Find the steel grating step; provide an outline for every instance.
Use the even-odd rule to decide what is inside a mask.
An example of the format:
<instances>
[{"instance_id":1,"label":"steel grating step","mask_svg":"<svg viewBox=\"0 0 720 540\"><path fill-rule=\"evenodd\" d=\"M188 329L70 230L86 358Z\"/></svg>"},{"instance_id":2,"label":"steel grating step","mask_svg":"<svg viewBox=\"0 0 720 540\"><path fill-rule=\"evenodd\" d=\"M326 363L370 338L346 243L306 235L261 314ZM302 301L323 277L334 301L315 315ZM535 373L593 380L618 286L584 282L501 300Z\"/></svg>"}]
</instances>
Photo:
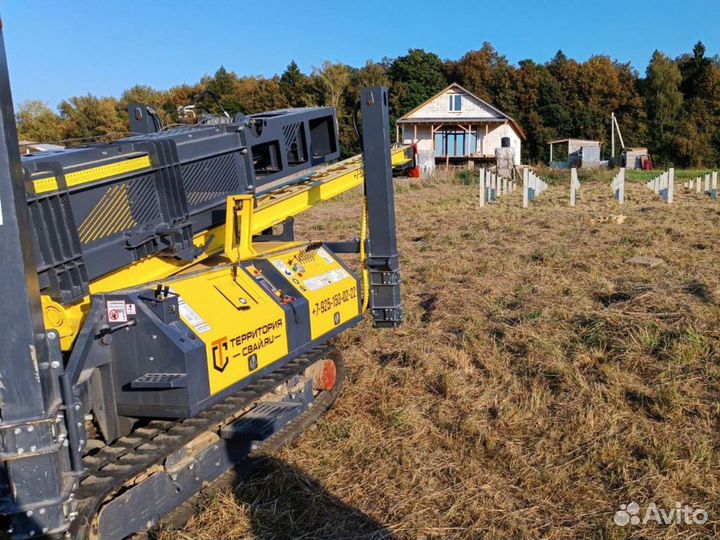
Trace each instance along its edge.
<instances>
[{"instance_id":1,"label":"steel grating step","mask_svg":"<svg viewBox=\"0 0 720 540\"><path fill-rule=\"evenodd\" d=\"M185 380L186 376L186 373L147 373L137 378L130 383L130 387L133 389L161 389L182 388L188 386Z\"/></svg>"}]
</instances>

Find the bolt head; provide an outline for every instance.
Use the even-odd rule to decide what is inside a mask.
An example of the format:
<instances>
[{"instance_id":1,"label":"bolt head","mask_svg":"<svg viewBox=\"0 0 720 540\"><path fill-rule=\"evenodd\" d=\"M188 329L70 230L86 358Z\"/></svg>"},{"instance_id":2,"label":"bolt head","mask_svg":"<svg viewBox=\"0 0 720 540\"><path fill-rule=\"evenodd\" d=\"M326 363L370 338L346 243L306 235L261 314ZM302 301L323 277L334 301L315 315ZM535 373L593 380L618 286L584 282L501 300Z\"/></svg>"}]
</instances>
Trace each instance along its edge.
<instances>
[{"instance_id":1,"label":"bolt head","mask_svg":"<svg viewBox=\"0 0 720 540\"><path fill-rule=\"evenodd\" d=\"M26 513L27 518L28 517L31 517L33 515L33 511L32 510L28 510Z\"/></svg>"},{"instance_id":2,"label":"bolt head","mask_svg":"<svg viewBox=\"0 0 720 540\"><path fill-rule=\"evenodd\" d=\"M33 432L34 431L34 427L33 425L29 425L27 428L28 433L29 432Z\"/></svg>"}]
</instances>

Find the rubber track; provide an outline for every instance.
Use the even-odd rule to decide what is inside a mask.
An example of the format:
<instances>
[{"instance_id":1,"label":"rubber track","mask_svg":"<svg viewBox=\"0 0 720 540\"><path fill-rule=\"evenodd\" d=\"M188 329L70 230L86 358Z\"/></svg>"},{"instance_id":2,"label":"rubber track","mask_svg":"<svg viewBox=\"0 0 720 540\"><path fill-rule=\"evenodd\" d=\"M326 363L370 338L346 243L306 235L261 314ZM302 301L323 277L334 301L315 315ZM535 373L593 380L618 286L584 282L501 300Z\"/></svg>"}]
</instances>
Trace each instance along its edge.
<instances>
[{"instance_id":1,"label":"rubber track","mask_svg":"<svg viewBox=\"0 0 720 540\"><path fill-rule=\"evenodd\" d=\"M336 365L337 371L336 383L332 390L322 392L316 396L312 407L262 443L256 450L252 452L243 460L199 492L190 497L187 501L164 517L161 523L163 527L181 529L202 505L202 501L206 501L222 491L236 487L239 482L248 477L261 467L266 457L294 440L331 408L340 392L344 382L344 364L341 354L332 346L325 356L333 359Z\"/></svg>"},{"instance_id":2,"label":"rubber track","mask_svg":"<svg viewBox=\"0 0 720 540\"><path fill-rule=\"evenodd\" d=\"M244 409L318 360L326 357L331 347L325 345L316 347L207 410L194 417L175 421L153 420L93 454L82 458L85 470L76 494L78 501L78 514L71 528L72 538L86 538L93 520L101 505L120 492L126 483L156 465L162 465L166 457L192 441L195 437L233 418L237 411ZM270 444L275 437L271 437L266 443Z\"/></svg>"}]
</instances>

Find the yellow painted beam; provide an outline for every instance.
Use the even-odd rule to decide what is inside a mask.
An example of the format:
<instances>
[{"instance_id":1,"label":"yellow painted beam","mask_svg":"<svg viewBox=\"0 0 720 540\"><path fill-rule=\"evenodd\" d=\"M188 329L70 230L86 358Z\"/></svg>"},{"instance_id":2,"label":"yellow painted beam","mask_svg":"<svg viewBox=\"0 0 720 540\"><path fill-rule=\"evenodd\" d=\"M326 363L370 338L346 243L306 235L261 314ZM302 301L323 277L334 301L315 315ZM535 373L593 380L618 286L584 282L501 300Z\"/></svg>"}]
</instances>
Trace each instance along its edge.
<instances>
[{"instance_id":1,"label":"yellow painted beam","mask_svg":"<svg viewBox=\"0 0 720 540\"><path fill-rule=\"evenodd\" d=\"M251 221L251 235L259 234L266 229L332 198L362 185L364 180L362 158L358 155L319 170L300 183L275 190L258 197ZM91 294L105 293L130 288L164 279L184 271L212 256L220 254L225 248L225 226L221 225L195 235L194 244L204 252L190 263L158 256L151 256L115 272L92 281L89 288ZM70 350L89 305L89 296L73 306L63 306L43 296L46 325L59 331L63 350ZM409 145L391 149L392 165L399 166L409 163L412 158Z\"/></svg>"},{"instance_id":2,"label":"yellow painted beam","mask_svg":"<svg viewBox=\"0 0 720 540\"><path fill-rule=\"evenodd\" d=\"M253 219L253 234L258 234L273 225L281 223L286 219L308 210L314 206L351 190L363 184L364 176L362 156L358 155L347 159L311 175L305 182L274 191L262 196L258 197ZM391 162L393 167L404 165L410 162L412 158L409 146L394 147L391 152Z\"/></svg>"}]
</instances>

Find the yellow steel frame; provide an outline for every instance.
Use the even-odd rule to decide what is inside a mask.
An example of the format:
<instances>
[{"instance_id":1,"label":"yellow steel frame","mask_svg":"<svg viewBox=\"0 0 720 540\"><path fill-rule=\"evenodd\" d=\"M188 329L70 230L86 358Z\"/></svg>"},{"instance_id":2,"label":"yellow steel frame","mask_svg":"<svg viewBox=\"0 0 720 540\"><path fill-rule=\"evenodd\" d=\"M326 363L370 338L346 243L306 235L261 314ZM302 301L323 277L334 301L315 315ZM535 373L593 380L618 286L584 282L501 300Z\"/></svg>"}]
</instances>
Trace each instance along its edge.
<instances>
[{"instance_id":1,"label":"yellow steel frame","mask_svg":"<svg viewBox=\"0 0 720 540\"><path fill-rule=\"evenodd\" d=\"M163 257L149 257L120 270L97 279L90 283L90 293L95 294L125 289L173 276L213 255L224 252L225 256L233 262L254 256L252 236L335 197L362 185L364 181L362 157L358 155L320 169L310 174L302 181L255 197L248 195L229 197L226 212L226 223L232 223L229 229L222 225L197 234L194 238L194 244L203 250L202 254L189 264ZM86 297L80 302L71 306L63 306L44 296L43 303L46 327L57 329L60 335L63 350L69 350L80 328L81 322L89 308L90 298ZM408 164L412 158L407 145L392 148L391 157L393 167ZM247 227L239 225L250 223Z\"/></svg>"},{"instance_id":2,"label":"yellow steel frame","mask_svg":"<svg viewBox=\"0 0 720 540\"><path fill-rule=\"evenodd\" d=\"M252 258L256 253L252 245L252 235L254 216L253 206L254 202L254 196L250 195L243 195L241 196L231 196L227 198L224 243L224 255L230 262L235 263L245 259Z\"/></svg>"}]
</instances>

